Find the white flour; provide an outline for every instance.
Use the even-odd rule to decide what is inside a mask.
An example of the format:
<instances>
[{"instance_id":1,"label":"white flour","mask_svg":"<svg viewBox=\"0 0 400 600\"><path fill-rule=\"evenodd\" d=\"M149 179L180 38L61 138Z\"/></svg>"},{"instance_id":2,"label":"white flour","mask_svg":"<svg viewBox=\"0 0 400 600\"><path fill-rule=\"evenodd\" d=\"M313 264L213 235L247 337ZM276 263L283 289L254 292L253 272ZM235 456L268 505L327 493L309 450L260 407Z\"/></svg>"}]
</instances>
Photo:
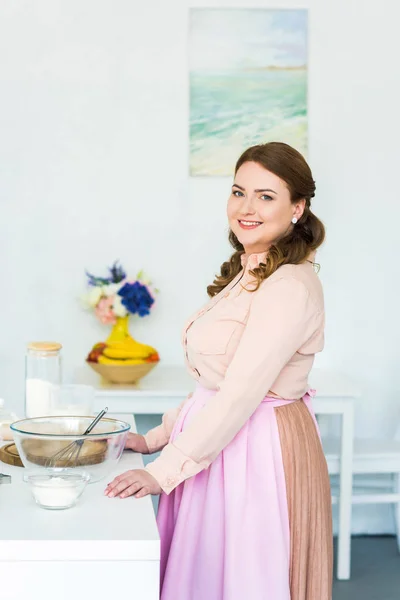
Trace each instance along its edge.
<instances>
[{"instance_id":1,"label":"white flour","mask_svg":"<svg viewBox=\"0 0 400 600\"><path fill-rule=\"evenodd\" d=\"M30 418L46 416L50 415L51 401L51 392L53 388L53 384L44 380L31 378L26 380L26 404L25 408L26 412L26 417Z\"/></svg>"},{"instance_id":2,"label":"white flour","mask_svg":"<svg viewBox=\"0 0 400 600\"><path fill-rule=\"evenodd\" d=\"M37 501L41 504L48 507L57 508L66 507L73 504L78 494L78 491L75 484L67 481L61 477L54 477L45 482L40 482L40 485L35 485L33 481L31 484L33 493Z\"/></svg>"}]
</instances>

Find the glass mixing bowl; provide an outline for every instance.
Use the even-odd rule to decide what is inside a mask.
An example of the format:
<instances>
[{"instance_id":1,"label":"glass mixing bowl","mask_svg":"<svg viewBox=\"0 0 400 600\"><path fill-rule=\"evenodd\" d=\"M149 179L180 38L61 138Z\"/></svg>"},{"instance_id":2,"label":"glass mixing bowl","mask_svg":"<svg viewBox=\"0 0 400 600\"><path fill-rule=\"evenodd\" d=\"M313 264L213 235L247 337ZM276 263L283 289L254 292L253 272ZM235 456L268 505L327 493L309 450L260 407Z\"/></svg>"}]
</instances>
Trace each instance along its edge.
<instances>
[{"instance_id":1,"label":"glass mixing bowl","mask_svg":"<svg viewBox=\"0 0 400 600\"><path fill-rule=\"evenodd\" d=\"M89 473L91 483L101 480L113 470L121 456L130 427L126 422L109 418L102 418L97 424L90 434L82 435L93 420L93 416L52 416L26 419L15 422L10 426L17 448L23 464L27 469L40 468L46 469L53 468L76 468Z\"/></svg>"}]
</instances>

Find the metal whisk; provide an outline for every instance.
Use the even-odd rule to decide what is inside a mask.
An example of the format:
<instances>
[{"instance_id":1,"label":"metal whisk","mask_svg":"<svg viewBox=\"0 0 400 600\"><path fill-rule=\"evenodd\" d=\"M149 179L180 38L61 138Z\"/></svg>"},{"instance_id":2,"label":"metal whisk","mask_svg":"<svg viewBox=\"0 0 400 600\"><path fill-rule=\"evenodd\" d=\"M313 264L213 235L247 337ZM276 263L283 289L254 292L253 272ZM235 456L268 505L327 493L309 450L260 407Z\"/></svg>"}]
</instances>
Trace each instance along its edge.
<instances>
[{"instance_id":1,"label":"metal whisk","mask_svg":"<svg viewBox=\"0 0 400 600\"><path fill-rule=\"evenodd\" d=\"M63 463L63 467L69 467L77 465L80 453L85 440L81 439L72 442L64 448L53 455L47 460L45 466L48 467L55 467L58 462ZM89 425L82 435L86 435L90 433L96 425L108 411L108 407L105 407Z\"/></svg>"}]
</instances>

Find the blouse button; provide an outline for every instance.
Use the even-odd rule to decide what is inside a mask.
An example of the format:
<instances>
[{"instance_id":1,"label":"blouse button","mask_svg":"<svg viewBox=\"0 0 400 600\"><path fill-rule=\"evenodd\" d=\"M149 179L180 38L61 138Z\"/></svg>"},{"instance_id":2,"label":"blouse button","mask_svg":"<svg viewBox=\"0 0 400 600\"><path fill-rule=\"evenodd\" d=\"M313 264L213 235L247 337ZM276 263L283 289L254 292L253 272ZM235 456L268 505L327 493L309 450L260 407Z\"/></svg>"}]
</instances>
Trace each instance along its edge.
<instances>
[{"instance_id":1,"label":"blouse button","mask_svg":"<svg viewBox=\"0 0 400 600\"><path fill-rule=\"evenodd\" d=\"M174 477L168 477L165 483L166 483L167 486L173 486L177 481L178 480Z\"/></svg>"}]
</instances>

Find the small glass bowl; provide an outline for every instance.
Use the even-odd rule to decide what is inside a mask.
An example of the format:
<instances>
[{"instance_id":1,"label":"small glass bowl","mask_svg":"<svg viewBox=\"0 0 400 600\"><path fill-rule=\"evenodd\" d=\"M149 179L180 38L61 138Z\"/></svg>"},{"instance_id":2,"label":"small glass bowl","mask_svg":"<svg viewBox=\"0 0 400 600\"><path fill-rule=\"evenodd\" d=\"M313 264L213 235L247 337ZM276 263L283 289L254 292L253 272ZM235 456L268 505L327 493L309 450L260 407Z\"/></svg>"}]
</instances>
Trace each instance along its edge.
<instances>
[{"instance_id":1,"label":"small glass bowl","mask_svg":"<svg viewBox=\"0 0 400 600\"><path fill-rule=\"evenodd\" d=\"M73 469L54 468L52 469L45 469L33 470L24 475L24 481L29 484L34 499L40 507L51 510L60 510L69 508L75 505L77 501L85 489L90 479L90 475L86 472Z\"/></svg>"},{"instance_id":2,"label":"small glass bowl","mask_svg":"<svg viewBox=\"0 0 400 600\"><path fill-rule=\"evenodd\" d=\"M92 386L80 384L63 384L58 386L54 385L50 388L50 405L47 414L51 416L84 416L93 414L93 407L95 391Z\"/></svg>"}]
</instances>

